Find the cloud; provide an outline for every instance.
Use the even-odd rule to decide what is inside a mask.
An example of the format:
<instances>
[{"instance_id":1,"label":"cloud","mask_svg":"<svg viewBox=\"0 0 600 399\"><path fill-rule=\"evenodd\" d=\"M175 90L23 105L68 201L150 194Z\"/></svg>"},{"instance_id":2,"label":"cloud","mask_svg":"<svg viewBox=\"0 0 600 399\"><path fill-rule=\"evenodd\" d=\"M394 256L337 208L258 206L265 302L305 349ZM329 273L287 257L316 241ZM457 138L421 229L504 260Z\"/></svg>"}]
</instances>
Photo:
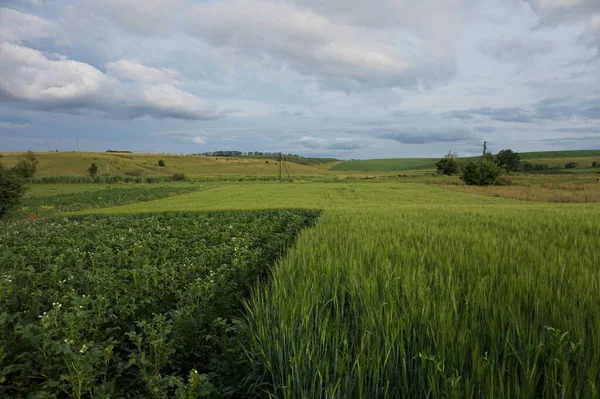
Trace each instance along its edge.
<instances>
[{"instance_id":1,"label":"cloud","mask_svg":"<svg viewBox=\"0 0 600 399\"><path fill-rule=\"evenodd\" d=\"M524 109L517 107L507 107L497 108L484 107L480 108L476 108L465 110L456 110L447 112L445 115L452 118L467 120L473 119L476 117L486 117L492 120L507 122L529 123L533 122L532 116Z\"/></svg>"},{"instance_id":2,"label":"cloud","mask_svg":"<svg viewBox=\"0 0 600 399\"><path fill-rule=\"evenodd\" d=\"M496 131L496 128L495 128L491 126L476 126L471 129L475 132L482 133L492 133Z\"/></svg>"},{"instance_id":3,"label":"cloud","mask_svg":"<svg viewBox=\"0 0 600 399\"><path fill-rule=\"evenodd\" d=\"M558 98L553 98L542 100L535 104L535 117L541 119L548 119L553 120L577 118L584 119L600 120L600 97L576 100L566 97L562 97Z\"/></svg>"},{"instance_id":4,"label":"cloud","mask_svg":"<svg viewBox=\"0 0 600 399\"><path fill-rule=\"evenodd\" d=\"M595 126L597 127L576 127L562 128L558 128L554 129L555 132L566 133L586 134L589 133L600 133L600 126Z\"/></svg>"},{"instance_id":5,"label":"cloud","mask_svg":"<svg viewBox=\"0 0 600 399\"><path fill-rule=\"evenodd\" d=\"M57 27L56 23L50 22L40 17L34 15L26 14L10 8L0 8L0 42L19 42L44 38L51 36L55 33Z\"/></svg>"},{"instance_id":6,"label":"cloud","mask_svg":"<svg viewBox=\"0 0 600 399\"><path fill-rule=\"evenodd\" d=\"M374 130L370 133L376 136L382 138L399 142L403 144L419 144L442 143L466 141L475 139L476 135L468 129L457 127L434 127L428 128L415 127L411 128L399 128L395 129L387 128L379 130Z\"/></svg>"},{"instance_id":7,"label":"cloud","mask_svg":"<svg viewBox=\"0 0 600 399\"><path fill-rule=\"evenodd\" d=\"M169 75L163 70L147 67L137 62L119 61L107 64L108 74L88 64L60 57L50 56L36 50L15 44L3 43L0 47L0 102L11 102L27 106L33 109L73 113L85 111L100 112L111 116L130 119L146 115L158 118L172 118L194 120L213 119L220 116L217 107L207 104L200 98L175 86L169 79ZM137 69L138 79L134 76Z\"/></svg>"},{"instance_id":8,"label":"cloud","mask_svg":"<svg viewBox=\"0 0 600 399\"><path fill-rule=\"evenodd\" d=\"M117 61L106 63L107 74L114 76L122 80L136 81L150 83L166 83L175 85L179 85L179 74L173 70L165 68L158 69L158 68L149 67L136 60L121 60Z\"/></svg>"},{"instance_id":9,"label":"cloud","mask_svg":"<svg viewBox=\"0 0 600 399\"><path fill-rule=\"evenodd\" d=\"M508 36L501 38L492 38L482 41L477 47L482 54L501 62L525 62L540 55L552 52L554 49L554 43L548 40L537 39L520 36Z\"/></svg>"},{"instance_id":10,"label":"cloud","mask_svg":"<svg viewBox=\"0 0 600 399\"><path fill-rule=\"evenodd\" d=\"M301 74L316 77L322 85L347 90L353 90L368 87L416 87L420 85L431 85L449 80L455 73L454 58L445 51L435 51L429 47L429 42L411 32L407 32L400 26L389 32L373 27L357 25L291 2L274 2L263 0L225 0L217 2L212 1L196 4L189 15L187 31L216 47L229 49L241 55L267 63L288 67ZM439 27L436 37L443 36Z\"/></svg>"},{"instance_id":11,"label":"cloud","mask_svg":"<svg viewBox=\"0 0 600 399\"><path fill-rule=\"evenodd\" d=\"M190 143L197 144L201 145L206 143L207 137L199 134L197 130L175 130L171 131L167 131L156 133L150 134L150 136L160 136L177 139L178 140L185 143Z\"/></svg>"},{"instance_id":12,"label":"cloud","mask_svg":"<svg viewBox=\"0 0 600 399\"><path fill-rule=\"evenodd\" d=\"M596 0L522 0L529 4L533 11L537 13L540 18L541 25L556 25L566 23L584 22L587 26L585 32L581 34L578 41L587 47L596 50L598 59L600 56L600 1Z\"/></svg>"},{"instance_id":13,"label":"cloud","mask_svg":"<svg viewBox=\"0 0 600 399\"><path fill-rule=\"evenodd\" d=\"M145 34L153 34L166 33L169 29L179 11L180 13L183 0L129 0L125 1L119 0L86 0L87 4L95 11L103 15L134 32Z\"/></svg>"},{"instance_id":14,"label":"cloud","mask_svg":"<svg viewBox=\"0 0 600 399\"><path fill-rule=\"evenodd\" d=\"M348 151L363 148L367 145L360 140L353 138L321 138L309 136L304 136L294 142L300 144L309 149L320 149L335 150Z\"/></svg>"},{"instance_id":15,"label":"cloud","mask_svg":"<svg viewBox=\"0 0 600 399\"><path fill-rule=\"evenodd\" d=\"M539 15L543 23L550 24L554 24L586 18L595 13L600 13L600 3L596 0L523 0Z\"/></svg>"},{"instance_id":16,"label":"cloud","mask_svg":"<svg viewBox=\"0 0 600 399\"><path fill-rule=\"evenodd\" d=\"M27 129L31 129L33 127L29 124L17 124L9 122L0 122L0 129L17 130Z\"/></svg>"}]
</instances>

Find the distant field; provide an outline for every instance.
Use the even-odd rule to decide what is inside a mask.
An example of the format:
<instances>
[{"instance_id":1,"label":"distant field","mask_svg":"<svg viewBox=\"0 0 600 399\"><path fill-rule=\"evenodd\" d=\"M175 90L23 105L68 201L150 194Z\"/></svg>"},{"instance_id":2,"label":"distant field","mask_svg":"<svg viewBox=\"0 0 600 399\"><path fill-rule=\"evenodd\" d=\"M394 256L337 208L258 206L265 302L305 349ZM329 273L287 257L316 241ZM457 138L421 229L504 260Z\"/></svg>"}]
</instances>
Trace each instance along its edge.
<instances>
[{"instance_id":1,"label":"distant field","mask_svg":"<svg viewBox=\"0 0 600 399\"><path fill-rule=\"evenodd\" d=\"M418 170L435 169L435 163L440 159L424 158L398 158L396 159L381 159L345 161L330 168L330 171L335 172L353 171L362 172L382 172L399 171Z\"/></svg>"},{"instance_id":2,"label":"distant field","mask_svg":"<svg viewBox=\"0 0 600 399\"><path fill-rule=\"evenodd\" d=\"M144 175L170 175L183 172L189 177L236 175L246 176L269 175L277 175L279 170L278 163L272 160L245 158L206 157L196 156L149 154L127 153L109 153L37 152L39 162L36 177L51 176L87 175L87 170L93 162L98 166L100 176L113 175L139 174ZM320 175L325 174L332 164L313 165L309 166L286 162L290 175ZM17 163L20 155L16 153L4 153L0 163L10 167ZM158 160L165 160L166 167L158 167Z\"/></svg>"},{"instance_id":3,"label":"distant field","mask_svg":"<svg viewBox=\"0 0 600 399\"><path fill-rule=\"evenodd\" d=\"M336 172L383 172L417 170L432 170L436 169L435 163L443 157L438 158L404 158L361 160L344 161L332 167L329 171ZM567 162L574 161L579 162L581 168L590 168L594 160L600 162L600 150L582 150L580 151L562 151L540 152L529 152L519 153L522 160L537 164L547 164L551 166L558 166L563 167ZM479 157L469 157L463 159L470 160L479 159Z\"/></svg>"}]
</instances>

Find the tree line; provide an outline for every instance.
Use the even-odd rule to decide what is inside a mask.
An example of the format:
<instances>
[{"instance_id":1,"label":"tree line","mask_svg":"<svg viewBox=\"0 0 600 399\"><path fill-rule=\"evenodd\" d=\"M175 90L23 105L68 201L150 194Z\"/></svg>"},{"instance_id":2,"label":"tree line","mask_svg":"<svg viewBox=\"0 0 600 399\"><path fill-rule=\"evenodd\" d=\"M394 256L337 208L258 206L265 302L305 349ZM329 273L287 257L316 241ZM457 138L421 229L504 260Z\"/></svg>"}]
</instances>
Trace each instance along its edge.
<instances>
[{"instance_id":1,"label":"tree line","mask_svg":"<svg viewBox=\"0 0 600 399\"><path fill-rule=\"evenodd\" d=\"M191 155L202 156L227 157L243 157L279 160L279 152L270 152L252 151L246 152L229 150L227 151L221 151L205 152L197 154L193 154ZM305 165L315 165L339 161L335 158L327 158L305 157L295 154L287 153L289 154L281 153L286 161L292 162Z\"/></svg>"},{"instance_id":2,"label":"tree line","mask_svg":"<svg viewBox=\"0 0 600 399\"><path fill-rule=\"evenodd\" d=\"M536 164L526 161L522 161L520 155L510 149L504 149L495 155L488 153L480 160L465 160L458 158L457 154L453 152L449 152L445 157L436 163L437 172L446 175L460 175L461 179L468 185L496 185L502 183L500 176L505 173L514 172L524 172L543 171L552 169L554 168L546 164ZM564 165L565 169L579 168L578 162L572 161ZM591 166L595 168L600 167L598 162L594 161Z\"/></svg>"}]
</instances>

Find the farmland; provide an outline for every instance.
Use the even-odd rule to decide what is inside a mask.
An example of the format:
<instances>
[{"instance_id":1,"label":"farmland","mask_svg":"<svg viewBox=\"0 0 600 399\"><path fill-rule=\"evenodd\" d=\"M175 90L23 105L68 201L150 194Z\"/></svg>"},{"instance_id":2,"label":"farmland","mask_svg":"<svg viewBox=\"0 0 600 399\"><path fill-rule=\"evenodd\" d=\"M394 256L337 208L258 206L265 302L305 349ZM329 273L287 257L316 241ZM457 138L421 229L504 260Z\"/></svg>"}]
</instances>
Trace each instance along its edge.
<instances>
[{"instance_id":1,"label":"farmland","mask_svg":"<svg viewBox=\"0 0 600 399\"><path fill-rule=\"evenodd\" d=\"M4 222L0 239L2 276L2 339L6 344L0 355L0 385L10 397L15 392L48 392L74 396L123 397L123 388L144 397L276 397L280 398L503 397L597 397L600 380L600 255L597 238L600 221L597 186L588 175L512 175L513 186L474 188L454 184L455 178L408 171L405 176L382 174L373 179L361 172L333 182L255 183L222 182L143 185L32 185L25 203L55 207L35 222L16 220ZM40 364L30 379L22 371L31 364Z\"/></svg>"}]
</instances>

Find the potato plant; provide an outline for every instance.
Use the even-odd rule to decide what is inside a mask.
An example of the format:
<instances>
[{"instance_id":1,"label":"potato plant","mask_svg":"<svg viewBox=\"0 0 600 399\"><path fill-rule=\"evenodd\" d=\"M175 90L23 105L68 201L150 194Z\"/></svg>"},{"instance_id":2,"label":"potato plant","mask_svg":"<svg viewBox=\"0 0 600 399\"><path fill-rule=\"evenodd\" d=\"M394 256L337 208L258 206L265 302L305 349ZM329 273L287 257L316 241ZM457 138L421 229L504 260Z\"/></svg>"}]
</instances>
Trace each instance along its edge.
<instances>
[{"instance_id":1,"label":"potato plant","mask_svg":"<svg viewBox=\"0 0 600 399\"><path fill-rule=\"evenodd\" d=\"M29 222L8 222L0 224L0 397L104 397L108 398L131 397L202 397L232 395L240 386L240 380L246 371L243 349L245 328L237 320L241 313L241 300L251 286L283 252L300 230L315 219L316 212L267 211L223 214L168 214L102 217L90 216L78 218Z\"/></svg>"}]
</instances>

